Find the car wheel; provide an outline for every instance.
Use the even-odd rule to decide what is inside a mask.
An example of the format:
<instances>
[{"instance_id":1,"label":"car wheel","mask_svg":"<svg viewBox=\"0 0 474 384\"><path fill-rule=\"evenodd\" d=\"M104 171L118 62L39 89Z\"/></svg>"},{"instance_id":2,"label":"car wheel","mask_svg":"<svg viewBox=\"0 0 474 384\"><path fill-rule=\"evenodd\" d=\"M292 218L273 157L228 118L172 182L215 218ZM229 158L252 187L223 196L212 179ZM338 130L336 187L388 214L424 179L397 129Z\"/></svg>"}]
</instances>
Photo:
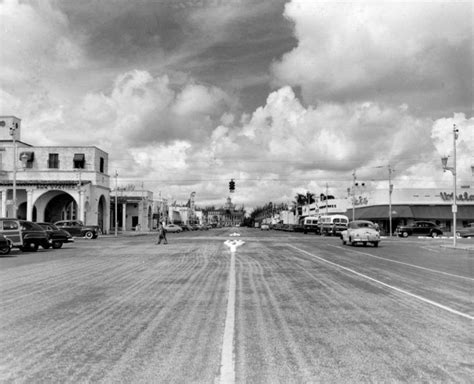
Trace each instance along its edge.
<instances>
[{"instance_id":1,"label":"car wheel","mask_svg":"<svg viewBox=\"0 0 474 384\"><path fill-rule=\"evenodd\" d=\"M373 246L376 247L378 247L378 243L379 244L376 240L376 242L373 242Z\"/></svg>"},{"instance_id":2,"label":"car wheel","mask_svg":"<svg viewBox=\"0 0 474 384\"><path fill-rule=\"evenodd\" d=\"M7 246L8 247L4 247L0 248L0 254L3 255L9 254L11 250L11 248Z\"/></svg>"},{"instance_id":3,"label":"car wheel","mask_svg":"<svg viewBox=\"0 0 474 384\"><path fill-rule=\"evenodd\" d=\"M462 237L460 233L461 232L456 232L456 237Z\"/></svg>"},{"instance_id":4,"label":"car wheel","mask_svg":"<svg viewBox=\"0 0 474 384\"><path fill-rule=\"evenodd\" d=\"M436 232L432 232L431 235L432 238L434 238L438 237L438 233Z\"/></svg>"},{"instance_id":5,"label":"car wheel","mask_svg":"<svg viewBox=\"0 0 474 384\"><path fill-rule=\"evenodd\" d=\"M353 246L355 246L355 242L353 242L351 237L349 237L349 243Z\"/></svg>"},{"instance_id":6,"label":"car wheel","mask_svg":"<svg viewBox=\"0 0 474 384\"><path fill-rule=\"evenodd\" d=\"M94 236L93 232L91 231L87 231L84 235L84 237L88 239L92 239Z\"/></svg>"},{"instance_id":7,"label":"car wheel","mask_svg":"<svg viewBox=\"0 0 474 384\"><path fill-rule=\"evenodd\" d=\"M408 238L408 232L404 231L402 234L402 237L406 238L407 236Z\"/></svg>"},{"instance_id":8,"label":"car wheel","mask_svg":"<svg viewBox=\"0 0 474 384\"><path fill-rule=\"evenodd\" d=\"M53 241L52 245L53 249L60 249L62 247L63 243L60 241Z\"/></svg>"}]
</instances>

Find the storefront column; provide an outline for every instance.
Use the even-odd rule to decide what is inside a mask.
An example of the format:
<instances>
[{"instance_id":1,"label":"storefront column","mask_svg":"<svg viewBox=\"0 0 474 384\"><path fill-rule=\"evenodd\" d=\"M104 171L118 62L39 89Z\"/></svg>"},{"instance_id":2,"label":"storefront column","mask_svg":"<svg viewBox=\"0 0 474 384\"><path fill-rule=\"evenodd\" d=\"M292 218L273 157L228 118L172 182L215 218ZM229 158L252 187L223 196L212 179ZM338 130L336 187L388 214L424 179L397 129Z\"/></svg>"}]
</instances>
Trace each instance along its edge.
<instances>
[{"instance_id":1,"label":"storefront column","mask_svg":"<svg viewBox=\"0 0 474 384\"><path fill-rule=\"evenodd\" d=\"M81 189L79 189L78 198L78 220L84 222L85 215L84 214L84 191Z\"/></svg>"},{"instance_id":2,"label":"storefront column","mask_svg":"<svg viewBox=\"0 0 474 384\"><path fill-rule=\"evenodd\" d=\"M1 212L2 210L1 215L3 217L7 217L7 190L5 190L1 192Z\"/></svg>"},{"instance_id":3,"label":"storefront column","mask_svg":"<svg viewBox=\"0 0 474 384\"><path fill-rule=\"evenodd\" d=\"M33 221L33 189L27 189L27 199L26 206L27 220L29 221Z\"/></svg>"},{"instance_id":4,"label":"storefront column","mask_svg":"<svg viewBox=\"0 0 474 384\"><path fill-rule=\"evenodd\" d=\"M127 205L128 204L124 203L122 205L122 231L126 231L126 209Z\"/></svg>"}]
</instances>

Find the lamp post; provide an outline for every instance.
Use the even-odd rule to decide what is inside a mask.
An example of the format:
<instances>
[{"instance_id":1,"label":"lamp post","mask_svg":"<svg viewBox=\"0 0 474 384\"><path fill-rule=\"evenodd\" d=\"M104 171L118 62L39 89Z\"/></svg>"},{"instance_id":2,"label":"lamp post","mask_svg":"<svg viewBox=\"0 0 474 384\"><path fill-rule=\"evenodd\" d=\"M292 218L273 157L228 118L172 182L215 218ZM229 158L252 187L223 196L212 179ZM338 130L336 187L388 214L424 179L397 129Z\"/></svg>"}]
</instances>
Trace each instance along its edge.
<instances>
[{"instance_id":1,"label":"lamp post","mask_svg":"<svg viewBox=\"0 0 474 384\"><path fill-rule=\"evenodd\" d=\"M116 169L115 174L115 209L114 213L115 219L115 237L119 236L118 235L118 198L117 181L118 173Z\"/></svg>"},{"instance_id":2,"label":"lamp post","mask_svg":"<svg viewBox=\"0 0 474 384\"><path fill-rule=\"evenodd\" d=\"M453 167L447 167L448 157L442 157L441 160L444 172L448 169L453 175L453 203L452 207L453 219L453 246L456 247L456 225L457 203L457 199L456 176L456 141L458 137L458 133L459 131L454 123L453 128Z\"/></svg>"},{"instance_id":3,"label":"lamp post","mask_svg":"<svg viewBox=\"0 0 474 384\"><path fill-rule=\"evenodd\" d=\"M12 191L13 197L12 195L13 205L12 203L13 211L12 215L16 220L17 216L17 211L16 190L16 182L17 172L16 159L17 153L16 132L17 128L14 124L10 129L10 135L12 136L13 144L13 182Z\"/></svg>"}]
</instances>

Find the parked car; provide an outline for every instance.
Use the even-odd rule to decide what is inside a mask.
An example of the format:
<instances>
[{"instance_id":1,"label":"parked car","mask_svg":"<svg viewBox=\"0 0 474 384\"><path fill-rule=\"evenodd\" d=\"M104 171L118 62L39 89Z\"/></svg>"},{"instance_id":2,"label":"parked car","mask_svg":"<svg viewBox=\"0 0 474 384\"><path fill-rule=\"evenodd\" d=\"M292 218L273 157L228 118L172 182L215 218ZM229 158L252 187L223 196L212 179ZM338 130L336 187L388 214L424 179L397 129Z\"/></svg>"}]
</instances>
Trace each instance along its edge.
<instances>
[{"instance_id":1,"label":"parked car","mask_svg":"<svg viewBox=\"0 0 474 384\"><path fill-rule=\"evenodd\" d=\"M68 232L64 230L59 228L51 223L39 222L38 225L45 230L48 235L50 241L50 245L51 245L53 249L58 249L62 247L64 243L69 243L74 242L72 235ZM46 249L50 247L47 245Z\"/></svg>"},{"instance_id":2,"label":"parked car","mask_svg":"<svg viewBox=\"0 0 474 384\"><path fill-rule=\"evenodd\" d=\"M0 235L0 255L5 255L10 253L12 246L12 241L3 235Z\"/></svg>"},{"instance_id":3,"label":"parked car","mask_svg":"<svg viewBox=\"0 0 474 384\"><path fill-rule=\"evenodd\" d=\"M268 224L262 224L260 227L261 230L269 230L270 228Z\"/></svg>"},{"instance_id":4,"label":"parked car","mask_svg":"<svg viewBox=\"0 0 474 384\"><path fill-rule=\"evenodd\" d=\"M178 233L183 231L183 230L180 226L173 224L167 224L169 225L165 225L164 228L167 232L176 232Z\"/></svg>"},{"instance_id":5,"label":"parked car","mask_svg":"<svg viewBox=\"0 0 474 384\"><path fill-rule=\"evenodd\" d=\"M58 221L54 223L58 228L65 230L73 236L78 237L84 237L88 239L96 239L99 234L99 227L96 225L84 225L82 221L78 220L61 220L63 221Z\"/></svg>"},{"instance_id":6,"label":"parked car","mask_svg":"<svg viewBox=\"0 0 474 384\"><path fill-rule=\"evenodd\" d=\"M474 237L474 222L471 223L470 223L465 227L456 229L456 235L459 237Z\"/></svg>"},{"instance_id":7,"label":"parked car","mask_svg":"<svg viewBox=\"0 0 474 384\"><path fill-rule=\"evenodd\" d=\"M40 245L46 248L51 245L47 233L37 224L29 221L9 218L0 218L0 233L6 237L11 241L13 247L16 247L23 251L37 251Z\"/></svg>"},{"instance_id":8,"label":"parked car","mask_svg":"<svg viewBox=\"0 0 474 384\"><path fill-rule=\"evenodd\" d=\"M444 234L440 227L436 224L432 222L428 221L416 221L410 224L402 226L398 226L395 232L399 237L407 237L411 235L424 236L436 237Z\"/></svg>"},{"instance_id":9,"label":"parked car","mask_svg":"<svg viewBox=\"0 0 474 384\"><path fill-rule=\"evenodd\" d=\"M375 224L373 222L364 220L356 220L349 223L347 229L341 232L340 236L342 240L343 245L347 244L356 245L357 243L361 243L365 246L369 243L373 244L374 247L378 247L380 240L380 235L376 228Z\"/></svg>"}]
</instances>

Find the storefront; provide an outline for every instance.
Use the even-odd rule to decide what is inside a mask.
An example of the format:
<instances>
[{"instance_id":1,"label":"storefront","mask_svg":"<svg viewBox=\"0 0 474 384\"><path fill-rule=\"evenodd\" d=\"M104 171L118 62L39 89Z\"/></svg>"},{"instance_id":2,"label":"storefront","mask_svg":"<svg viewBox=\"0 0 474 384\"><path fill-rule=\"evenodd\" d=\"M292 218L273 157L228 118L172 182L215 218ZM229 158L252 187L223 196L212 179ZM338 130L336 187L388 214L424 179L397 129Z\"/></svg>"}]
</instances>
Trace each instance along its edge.
<instances>
[{"instance_id":1,"label":"storefront","mask_svg":"<svg viewBox=\"0 0 474 384\"><path fill-rule=\"evenodd\" d=\"M370 220L377 223L384 232L388 233L390 228L389 221L391 210L392 224L392 230L395 231L397 225L407 224L417 220L425 220L434 222L444 228L447 232L451 231L453 218L452 208L453 200L453 192L441 189L393 189L390 206L389 201L389 195L388 190L373 190L355 197L354 203L349 199L346 215L351 219ZM456 223L458 227L462 227L474 221L474 189L465 187L460 189L457 195L457 218Z\"/></svg>"}]
</instances>

